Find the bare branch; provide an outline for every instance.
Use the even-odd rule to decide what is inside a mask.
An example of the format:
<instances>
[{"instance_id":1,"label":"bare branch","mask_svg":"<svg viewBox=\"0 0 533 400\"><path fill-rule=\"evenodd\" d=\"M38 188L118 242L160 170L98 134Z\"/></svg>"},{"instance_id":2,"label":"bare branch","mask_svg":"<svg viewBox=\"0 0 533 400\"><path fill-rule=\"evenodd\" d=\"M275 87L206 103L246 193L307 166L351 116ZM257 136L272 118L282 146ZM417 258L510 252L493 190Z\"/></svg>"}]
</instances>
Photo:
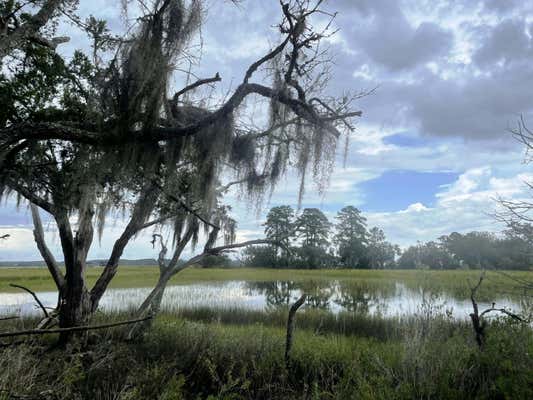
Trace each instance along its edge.
<instances>
[{"instance_id":1,"label":"bare branch","mask_svg":"<svg viewBox=\"0 0 533 400\"><path fill-rule=\"evenodd\" d=\"M21 289L29 293L35 300L43 312L46 318L48 318L50 317L47 310L46 309L36 294L31 290L23 286L15 284L11 284L8 286Z\"/></svg>"},{"instance_id":2,"label":"bare branch","mask_svg":"<svg viewBox=\"0 0 533 400\"><path fill-rule=\"evenodd\" d=\"M195 82L194 83L187 86L182 89L174 94L172 101L175 103L178 101L179 97L187 92L192 90L202 85L216 82L221 81L221 78L218 72L217 72L214 77L210 78L202 79L200 79Z\"/></svg>"},{"instance_id":3,"label":"bare branch","mask_svg":"<svg viewBox=\"0 0 533 400\"><path fill-rule=\"evenodd\" d=\"M49 329L43 329L27 330L11 332L0 333L0 338L9 337L13 337L25 335L40 335L57 333L78 332L103 329L120 326L134 324L148 320L154 318L151 315L143 318L124 321L112 323L90 326L84 326L63 328Z\"/></svg>"}]
</instances>

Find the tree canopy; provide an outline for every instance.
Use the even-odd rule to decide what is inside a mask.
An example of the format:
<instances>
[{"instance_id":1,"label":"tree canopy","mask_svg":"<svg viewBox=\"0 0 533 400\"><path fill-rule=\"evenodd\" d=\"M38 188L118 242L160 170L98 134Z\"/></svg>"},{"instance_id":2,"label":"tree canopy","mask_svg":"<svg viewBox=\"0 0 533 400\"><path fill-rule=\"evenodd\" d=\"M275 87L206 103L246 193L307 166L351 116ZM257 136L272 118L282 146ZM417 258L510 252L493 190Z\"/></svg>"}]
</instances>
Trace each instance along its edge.
<instances>
[{"instance_id":1,"label":"tree canopy","mask_svg":"<svg viewBox=\"0 0 533 400\"><path fill-rule=\"evenodd\" d=\"M323 39L334 33L330 21L320 30L315 29L316 15L333 19L334 14L321 9L322 3L298 0L280 5L279 43L248 67L241 81L223 102L202 94L201 88L218 82L223 78L215 70L212 77L192 80L191 64L191 43L197 37L206 9L201 0L154 0L150 4L123 2L125 15L133 8L141 17L125 19L124 32L110 33L106 21L78 14L77 2L48 0L43 2L3 2L0 57L3 67L0 77L0 193L6 196L13 194L50 214L57 225L67 273L63 276L36 227L36 237L40 251L57 283L63 300L62 326L74 325L90 310L95 310L101 297L117 270L119 259L129 241L143 229L165 225L172 229L175 249L182 251L187 242L197 243L202 227L207 236L204 252L213 252L219 233L228 245L234 238L234 224L224 216L221 196L233 185L238 185L248 198L258 200L273 187L289 165L295 165L301 178L300 199L308 168L321 183L327 176L338 139L351 129L351 120L362 114L350 105L360 94L347 94L338 99L322 95L328 81L328 58L318 49ZM115 244L102 274L89 292L84 278L86 259L95 234L102 235L107 217L122 212L127 215L126 227ZM57 46L69 38L56 36L57 22L64 17L90 38L93 47L76 51L70 61L66 61ZM265 125L250 127L244 118L247 98L264 99L269 118ZM39 226L39 211L33 211L35 226ZM171 87L175 80L185 82L182 88Z\"/></svg>"}]
</instances>

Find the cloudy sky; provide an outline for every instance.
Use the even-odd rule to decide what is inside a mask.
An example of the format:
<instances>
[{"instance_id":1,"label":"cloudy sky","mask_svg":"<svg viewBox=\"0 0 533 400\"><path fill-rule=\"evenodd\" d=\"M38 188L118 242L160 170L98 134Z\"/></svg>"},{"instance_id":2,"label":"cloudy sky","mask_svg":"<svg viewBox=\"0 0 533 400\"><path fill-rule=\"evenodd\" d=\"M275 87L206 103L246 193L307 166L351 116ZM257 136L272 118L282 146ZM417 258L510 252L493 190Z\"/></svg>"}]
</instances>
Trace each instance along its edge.
<instances>
[{"instance_id":1,"label":"cloudy sky","mask_svg":"<svg viewBox=\"0 0 533 400\"><path fill-rule=\"evenodd\" d=\"M525 153L508 132L520 115L533 124L533 97L530 92L533 79L533 3L519 0L404 0L329 0L324 8L338 12L335 24L340 31L328 41L334 64L329 92L337 95L348 89L358 91L378 87L373 94L358 101L356 107L364 113L350 139L350 145L345 167L338 161L325 194L319 195L311 181L306 189L303 207L319 207L331 218L343 206L351 204L361 209L371 226L376 225L383 229L390 240L404 247L419 240L432 240L443 234L476 230L500 231L501 227L488 215L495 208L494 197L519 198L527 197L523 182L533 177L533 171L522 162ZM202 61L194 70L201 76L212 76L218 71L224 80L216 90L223 94L240 81L247 66L265 53L276 41L275 23L279 21L279 1L244 0L238 7L229 2L210 0L202 35ZM24 205L18 210L12 200L0 207L0 230L11 234L11 238L0 245L0 260L39 259L32 240L31 221ZM289 174L260 210L255 210L235 193L227 196L240 227L239 240L261 237L265 209L280 204L297 205L297 178ZM80 14L108 18L111 29L120 30L120 10L104 0L81 1ZM95 243L89 255L93 258L107 258L114 237L118 236L122 222L117 220L108 230L101 244ZM147 236L140 236L125 252L125 258L155 257ZM60 49L68 57L75 48L87 46L82 34L72 31L71 41ZM59 244L52 224L47 224L49 244L60 259Z\"/></svg>"}]
</instances>

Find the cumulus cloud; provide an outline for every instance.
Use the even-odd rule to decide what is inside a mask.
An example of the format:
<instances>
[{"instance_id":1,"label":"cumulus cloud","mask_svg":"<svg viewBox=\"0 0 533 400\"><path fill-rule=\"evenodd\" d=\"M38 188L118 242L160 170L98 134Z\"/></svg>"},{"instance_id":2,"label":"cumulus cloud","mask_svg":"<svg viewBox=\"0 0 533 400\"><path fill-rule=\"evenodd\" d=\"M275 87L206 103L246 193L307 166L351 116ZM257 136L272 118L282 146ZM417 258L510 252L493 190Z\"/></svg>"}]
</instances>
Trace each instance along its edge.
<instances>
[{"instance_id":1,"label":"cumulus cloud","mask_svg":"<svg viewBox=\"0 0 533 400\"><path fill-rule=\"evenodd\" d=\"M496 205L494 199L500 196L517 199L527 198L529 194L524 181L532 178L533 175L521 173L508 177L496 177L490 165L468 170L461 174L453 184L445 187L436 195L438 200L434 207L428 207L420 203L411 204L405 209L394 212L376 213L371 213L367 215L369 223L382 227L390 239L404 247L413 244L415 238L422 240L434 240L441 236L455 231L460 232L477 231L499 231L504 227L489 215L494 212Z\"/></svg>"},{"instance_id":2,"label":"cumulus cloud","mask_svg":"<svg viewBox=\"0 0 533 400\"><path fill-rule=\"evenodd\" d=\"M326 193L320 194L309 180L303 206L319 206L332 215L345 204L353 204L365 210L365 195L362 184L393 170L428 172L452 171L460 174L457 180L435 194L436 200L433 206L416 201L404 209L391 208L387 213L368 213L369 223L383 227L391 240L405 246L419 240L428 240L453 231L496 230L502 228L484 213L494 207L493 198L499 195L517 199L525 195L522 182L531 178L521 170L521 149L506 132L521 113L533 126L533 100L530 84L533 80L533 64L531 23L526 17L533 7L532 2L488 0L481 1L415 0L341 0L327 3L329 9L340 11L335 25L341 29L336 38L328 40L335 62L329 95L339 95L347 89L360 90L379 86L375 94L361 99L357 105L364 113L351 144L345 170L340 156ZM222 96L241 79L248 65L280 39L275 25L279 20L279 3L247 1L237 7L225 2L211 2L203 32L202 61L192 69L201 78L219 72L224 80L216 87ZM258 211L236 193L227 197L241 228L239 240L261 236L265 211L270 205L286 204L297 205L298 177L290 173ZM0 259L38 259L31 233L31 220L25 210L18 212L12 202L0 208L0 225L12 235L9 242L0 243ZM120 9L102 0L80 3L84 13L111 18L111 29L120 30ZM96 242L89 257L106 258L111 244L118 236L121 226L119 222L106 232L101 247ZM151 257L156 255L149 243L149 232L127 248L125 257ZM415 145L398 145L387 142L386 138L404 130L420 141ZM73 30L71 42L60 49L68 54L78 47L87 47L87 39ZM50 225L47 239L58 256L60 252L57 237Z\"/></svg>"}]
</instances>

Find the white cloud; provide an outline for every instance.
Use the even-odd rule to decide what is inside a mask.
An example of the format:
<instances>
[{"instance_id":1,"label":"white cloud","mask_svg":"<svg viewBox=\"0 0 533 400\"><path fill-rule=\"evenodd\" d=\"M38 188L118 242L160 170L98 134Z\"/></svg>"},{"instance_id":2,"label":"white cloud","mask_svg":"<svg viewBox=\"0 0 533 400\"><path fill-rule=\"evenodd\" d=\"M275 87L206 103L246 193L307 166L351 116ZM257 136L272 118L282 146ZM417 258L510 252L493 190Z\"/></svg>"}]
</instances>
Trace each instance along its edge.
<instances>
[{"instance_id":1,"label":"white cloud","mask_svg":"<svg viewBox=\"0 0 533 400\"><path fill-rule=\"evenodd\" d=\"M483 231L500 231L503 227L489 215L496 209L495 199L500 196L508 198L518 199L527 198L529 193L523 181L531 179L533 175L520 173L509 177L495 177L491 168L487 167L481 167L465 171L454 183L445 187L437 195L436 206L429 208L420 203L411 204L404 210L394 212L374 213L367 214L369 223L383 228L390 240L405 247L419 240L423 241L436 239L440 236L456 231L463 232L476 230Z\"/></svg>"}]
</instances>

